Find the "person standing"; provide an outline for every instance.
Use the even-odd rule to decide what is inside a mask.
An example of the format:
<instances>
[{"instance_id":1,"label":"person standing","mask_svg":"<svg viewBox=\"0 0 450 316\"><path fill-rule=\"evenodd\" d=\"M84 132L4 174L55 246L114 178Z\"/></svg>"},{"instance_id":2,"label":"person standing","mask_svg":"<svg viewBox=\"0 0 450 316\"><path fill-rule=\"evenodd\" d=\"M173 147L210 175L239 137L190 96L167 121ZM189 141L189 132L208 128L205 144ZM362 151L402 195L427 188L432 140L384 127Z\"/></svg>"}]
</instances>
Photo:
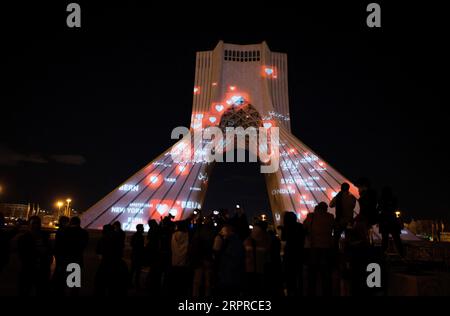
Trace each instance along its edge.
<instances>
[{"instance_id":1,"label":"person standing","mask_svg":"<svg viewBox=\"0 0 450 316\"><path fill-rule=\"evenodd\" d=\"M212 221L209 219L202 223L197 224L197 229L194 233L190 247L189 255L193 272L193 285L192 294L194 297L205 296L211 296L212 292L213 274L213 255L214 233Z\"/></svg>"},{"instance_id":2,"label":"person standing","mask_svg":"<svg viewBox=\"0 0 450 316\"><path fill-rule=\"evenodd\" d=\"M145 253L146 261L149 267L149 272L146 281L146 285L150 295L155 296L161 295L161 281L162 271L161 267L160 244L160 232L158 224L155 219L149 219L148 224L149 228L147 234L147 243L145 247Z\"/></svg>"},{"instance_id":3,"label":"person standing","mask_svg":"<svg viewBox=\"0 0 450 316\"><path fill-rule=\"evenodd\" d=\"M44 295L48 294L50 273L50 266L52 262L52 258L51 247L49 241L49 234L41 229L41 219L37 216L32 216L29 221L29 230L18 238L18 252L21 263L21 267L19 275L19 294L23 296L29 296L35 288L36 295Z\"/></svg>"},{"instance_id":4,"label":"person standing","mask_svg":"<svg viewBox=\"0 0 450 316\"><path fill-rule=\"evenodd\" d=\"M283 259L284 277L288 296L295 296L303 294L303 274L304 254L305 232L304 225L298 222L296 214L292 212L284 212L283 226L281 232L281 240L285 242Z\"/></svg>"},{"instance_id":5,"label":"person standing","mask_svg":"<svg viewBox=\"0 0 450 316\"><path fill-rule=\"evenodd\" d=\"M304 224L310 241L310 253L308 261L308 295L316 295L316 286L319 274L322 287L322 295L327 296L331 296L332 292L332 280L331 276L332 264L331 266L332 258L333 237L332 234L334 223L334 216L330 213L327 212L329 206L324 202L320 202L315 208L314 212L309 214L305 220Z\"/></svg>"},{"instance_id":6,"label":"person standing","mask_svg":"<svg viewBox=\"0 0 450 316\"><path fill-rule=\"evenodd\" d=\"M55 234L54 246L55 268L52 278L52 287L53 293L57 296L63 296L65 292L66 282L66 269L67 263L66 259L67 245L66 231L70 221L70 218L65 216L60 216L58 223L58 228Z\"/></svg>"},{"instance_id":7,"label":"person standing","mask_svg":"<svg viewBox=\"0 0 450 316\"><path fill-rule=\"evenodd\" d=\"M267 223L263 222L260 222L255 224L250 234L244 242L243 244L245 249L245 265L246 279L245 290L247 295L267 295L269 289L267 288L268 282L267 269L270 262L270 237L267 231Z\"/></svg>"},{"instance_id":8,"label":"person standing","mask_svg":"<svg viewBox=\"0 0 450 316\"><path fill-rule=\"evenodd\" d=\"M360 209L359 213L355 219L355 226L360 227L357 229L362 229L366 231L369 239L371 242L371 230L372 226L376 224L378 220L377 201L377 192L371 188L371 184L369 180L365 178L362 178L357 181L356 187L357 185L359 192L359 203Z\"/></svg>"},{"instance_id":9,"label":"person standing","mask_svg":"<svg viewBox=\"0 0 450 316\"><path fill-rule=\"evenodd\" d=\"M223 227L220 233L222 242L220 244L220 249L218 249L219 243L215 243L214 248L215 252L221 254L216 257L218 261L217 272L217 293L221 296L236 296L241 294L243 277L245 269L245 250L242 242L236 232L236 228L233 224L227 223Z\"/></svg>"},{"instance_id":10,"label":"person standing","mask_svg":"<svg viewBox=\"0 0 450 316\"><path fill-rule=\"evenodd\" d=\"M144 259L144 246L145 242L144 235L144 227L141 223L136 226L136 231L131 238L130 245L131 243L131 257L130 280L134 285L136 289L140 289L140 277Z\"/></svg>"},{"instance_id":11,"label":"person standing","mask_svg":"<svg viewBox=\"0 0 450 316\"><path fill-rule=\"evenodd\" d=\"M391 235L397 250L400 255L403 256L403 246L400 238L401 232L401 228L400 222L395 213L398 208L398 202L392 191L390 187L384 187L378 204L379 214L379 226L380 232L382 236L382 252L385 253L388 247L389 235Z\"/></svg>"},{"instance_id":12,"label":"person standing","mask_svg":"<svg viewBox=\"0 0 450 316\"><path fill-rule=\"evenodd\" d=\"M170 293L177 294L185 297L188 293L189 278L188 261L189 240L188 225L186 221L181 221L176 223L176 231L172 234L171 243L171 252L172 256L171 261L171 268L170 286L171 290Z\"/></svg>"},{"instance_id":13,"label":"person standing","mask_svg":"<svg viewBox=\"0 0 450 316\"><path fill-rule=\"evenodd\" d=\"M71 263L77 263L82 269L84 266L84 252L88 244L89 237L88 233L85 229L81 228L81 222L79 217L72 217L67 228L65 232L66 237L65 238L66 246L67 248L65 252L66 256L64 260L66 262L66 266ZM79 289L74 287L70 289L70 295L74 296L78 295L78 291Z\"/></svg>"},{"instance_id":14,"label":"person standing","mask_svg":"<svg viewBox=\"0 0 450 316\"><path fill-rule=\"evenodd\" d=\"M341 184L341 191L331 200L330 204L330 208L335 208L335 219L334 236L334 240L335 248L339 248L339 243L342 232L344 232L348 226L353 220L353 215L356 204L356 199L354 195L350 193L350 185L345 182Z\"/></svg>"}]
</instances>

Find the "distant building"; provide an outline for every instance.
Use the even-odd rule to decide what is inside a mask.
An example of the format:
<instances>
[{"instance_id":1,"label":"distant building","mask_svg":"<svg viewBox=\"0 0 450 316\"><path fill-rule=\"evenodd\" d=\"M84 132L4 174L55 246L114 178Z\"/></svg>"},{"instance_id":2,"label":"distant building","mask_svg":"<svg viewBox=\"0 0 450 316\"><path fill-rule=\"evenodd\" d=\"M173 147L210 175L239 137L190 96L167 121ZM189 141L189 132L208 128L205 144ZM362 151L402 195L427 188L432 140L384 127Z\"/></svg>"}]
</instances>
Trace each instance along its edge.
<instances>
[{"instance_id":1,"label":"distant building","mask_svg":"<svg viewBox=\"0 0 450 316\"><path fill-rule=\"evenodd\" d=\"M31 213L31 208L30 204L20 204L4 203L0 203L0 213L2 213L3 214L5 218L14 219L20 218L22 219L26 219Z\"/></svg>"},{"instance_id":2,"label":"distant building","mask_svg":"<svg viewBox=\"0 0 450 316\"><path fill-rule=\"evenodd\" d=\"M42 215L43 210L39 206L39 204L32 204L4 203L0 203L0 213L7 219L12 220L23 219L27 219L31 216L36 215Z\"/></svg>"}]
</instances>

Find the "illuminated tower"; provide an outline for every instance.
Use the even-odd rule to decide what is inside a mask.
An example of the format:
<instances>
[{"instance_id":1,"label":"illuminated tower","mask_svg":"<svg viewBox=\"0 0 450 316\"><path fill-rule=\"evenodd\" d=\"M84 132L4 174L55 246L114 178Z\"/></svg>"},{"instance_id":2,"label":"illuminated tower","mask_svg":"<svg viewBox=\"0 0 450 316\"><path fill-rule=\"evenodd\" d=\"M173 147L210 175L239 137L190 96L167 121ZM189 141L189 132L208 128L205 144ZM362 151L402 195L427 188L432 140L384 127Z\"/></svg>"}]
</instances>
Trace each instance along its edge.
<instances>
[{"instance_id":1,"label":"illuminated tower","mask_svg":"<svg viewBox=\"0 0 450 316\"><path fill-rule=\"evenodd\" d=\"M287 54L271 52L265 42L253 45L237 45L220 42L213 51L197 52L196 63L191 130L196 130L211 126L263 126L264 128L279 127L280 150L280 159L278 172L264 174L275 225L281 224L283 211L295 211L301 220L321 201L329 202L339 190L341 183L347 180L293 135L290 131L287 62ZM123 183L84 213L82 217L82 224L84 228L100 229L103 225L119 220L126 230L134 230L137 223L147 223L148 218L158 219L171 213L177 219L186 218L196 208L201 208L208 185L208 179L214 163L209 163L202 159L193 159L188 163L177 163L173 161L171 154L172 149L183 144L179 141ZM351 185L351 192L357 196L356 188Z\"/></svg>"}]
</instances>

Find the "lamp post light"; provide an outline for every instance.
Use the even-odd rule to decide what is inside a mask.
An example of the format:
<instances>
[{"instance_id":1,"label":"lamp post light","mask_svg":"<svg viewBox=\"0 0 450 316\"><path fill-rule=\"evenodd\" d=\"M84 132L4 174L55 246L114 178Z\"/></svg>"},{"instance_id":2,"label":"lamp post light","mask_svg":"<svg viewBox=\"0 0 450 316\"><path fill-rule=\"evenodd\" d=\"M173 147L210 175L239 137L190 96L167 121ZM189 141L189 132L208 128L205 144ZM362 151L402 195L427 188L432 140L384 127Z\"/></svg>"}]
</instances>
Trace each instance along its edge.
<instances>
[{"instance_id":1,"label":"lamp post light","mask_svg":"<svg viewBox=\"0 0 450 316\"><path fill-rule=\"evenodd\" d=\"M58 208L57 220L59 220L59 218L61 215L61 207L65 204L61 201L57 201L56 204L56 205Z\"/></svg>"},{"instance_id":2,"label":"lamp post light","mask_svg":"<svg viewBox=\"0 0 450 316\"><path fill-rule=\"evenodd\" d=\"M71 217L70 216L70 212L71 214L70 207L70 203L73 201L69 198L67 199L66 200L67 204L66 205L66 212L65 216Z\"/></svg>"}]
</instances>

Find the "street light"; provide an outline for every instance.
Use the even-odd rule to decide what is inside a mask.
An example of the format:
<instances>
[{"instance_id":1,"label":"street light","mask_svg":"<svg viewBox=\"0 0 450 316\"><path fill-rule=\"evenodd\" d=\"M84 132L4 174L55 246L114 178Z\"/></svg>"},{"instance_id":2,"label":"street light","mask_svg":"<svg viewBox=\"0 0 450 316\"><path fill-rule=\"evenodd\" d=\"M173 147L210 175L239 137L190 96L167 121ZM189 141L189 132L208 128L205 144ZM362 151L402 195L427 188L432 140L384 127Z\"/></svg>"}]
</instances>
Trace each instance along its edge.
<instances>
[{"instance_id":1,"label":"street light","mask_svg":"<svg viewBox=\"0 0 450 316\"><path fill-rule=\"evenodd\" d=\"M70 217L70 203L73 201L69 198L67 199L66 200L67 203L66 208L66 213L65 215L69 217Z\"/></svg>"},{"instance_id":2,"label":"street light","mask_svg":"<svg viewBox=\"0 0 450 316\"><path fill-rule=\"evenodd\" d=\"M396 211L395 214L397 218L400 218L401 212L400 211Z\"/></svg>"},{"instance_id":3,"label":"street light","mask_svg":"<svg viewBox=\"0 0 450 316\"><path fill-rule=\"evenodd\" d=\"M61 214L61 207L65 204L61 201L57 201L56 204L56 205L58 208L58 214L57 218L58 220Z\"/></svg>"}]
</instances>

